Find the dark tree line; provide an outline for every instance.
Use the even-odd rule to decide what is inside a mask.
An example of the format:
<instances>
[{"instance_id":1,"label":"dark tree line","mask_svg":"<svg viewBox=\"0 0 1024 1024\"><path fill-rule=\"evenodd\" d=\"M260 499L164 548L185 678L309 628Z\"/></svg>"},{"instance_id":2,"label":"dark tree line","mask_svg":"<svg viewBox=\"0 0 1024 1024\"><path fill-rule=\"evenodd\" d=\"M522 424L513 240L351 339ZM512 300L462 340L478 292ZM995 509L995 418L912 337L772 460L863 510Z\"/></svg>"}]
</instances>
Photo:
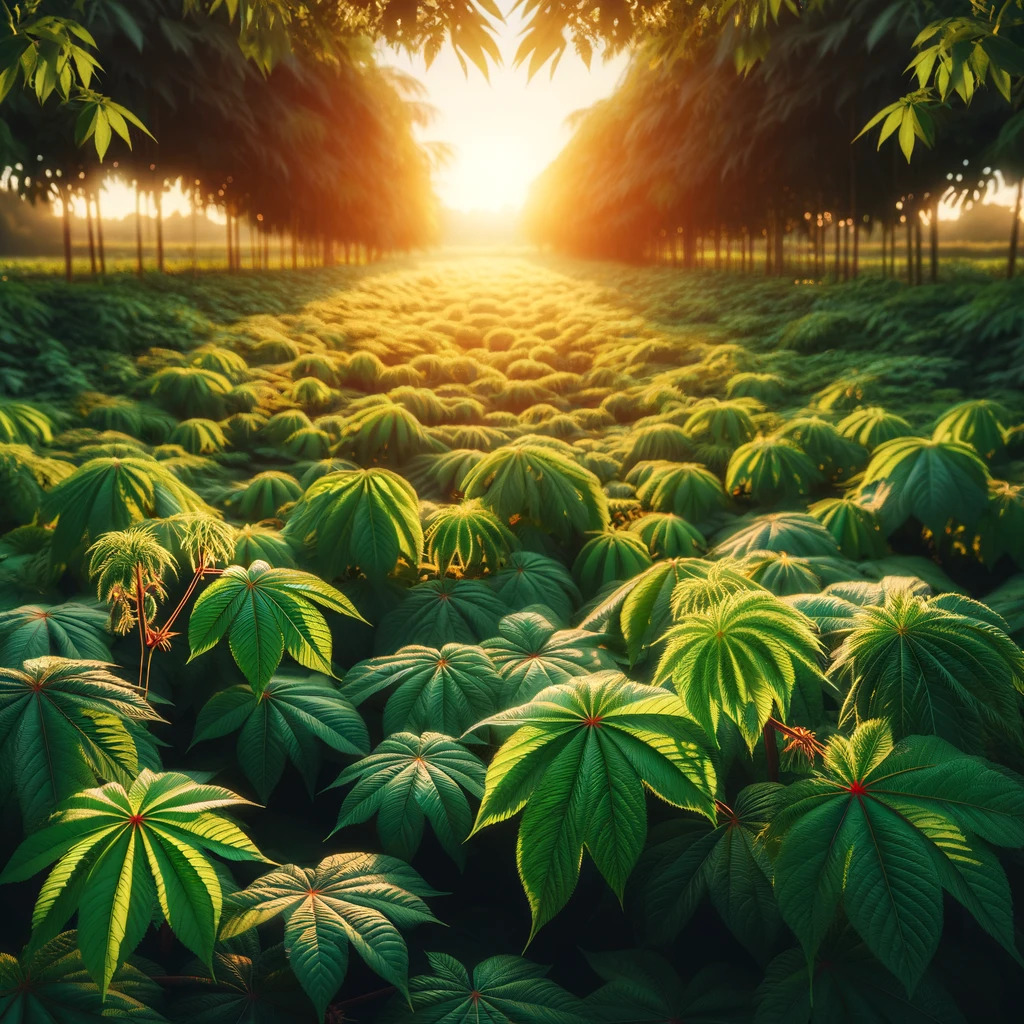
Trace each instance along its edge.
<instances>
[{"instance_id":1,"label":"dark tree line","mask_svg":"<svg viewBox=\"0 0 1024 1024\"><path fill-rule=\"evenodd\" d=\"M218 206L227 216L225 239L230 267L267 264L272 246L289 265L312 262L330 264L358 249L368 258L429 243L436 229L435 201L431 184L432 154L414 138L414 127L428 116L413 80L377 65L368 39L337 33L292 31L291 54L264 72L238 45L237 30L223 19L198 13L182 18L180 0L140 0L129 7L111 1L87 5L85 23L109 65L103 87L143 123L152 135L132 129L131 149L113 122L119 114L101 114L99 125L88 123L97 113L88 105L61 103L56 95L41 107L29 92L13 91L0 109L0 166L11 167L10 183L30 201L85 200L89 213L87 226L94 267L105 268L99 188L111 174L134 185L141 200L148 195L157 213L156 266L164 268L161 201L167 187L180 180L197 209ZM251 255L243 253L241 226L248 222L258 239ZM102 163L93 146L78 144L87 130L102 136ZM64 216L65 254L70 269L71 217ZM137 262L143 267L141 230Z\"/></svg>"},{"instance_id":2,"label":"dark tree line","mask_svg":"<svg viewBox=\"0 0 1024 1024\"><path fill-rule=\"evenodd\" d=\"M937 204L948 191L969 199L998 160L1005 170L1015 171L1013 138L1014 108L991 92L980 92L969 107L949 105L935 111L921 127L932 146L918 146L909 163L894 144L877 148L866 136L853 142L868 119L905 86L906 55L916 35L943 4L858 0L780 18L758 63L738 74L735 55L744 48L738 31L700 39L676 59L662 58L654 44L640 49L616 94L579 115L574 137L535 185L526 216L534 238L568 252L633 260L670 258L686 265L753 267L773 273L795 262L816 276L857 274L863 232L874 229L882 238L883 269L917 280L937 270ZM930 260L921 256L930 235Z\"/></svg>"}]
</instances>

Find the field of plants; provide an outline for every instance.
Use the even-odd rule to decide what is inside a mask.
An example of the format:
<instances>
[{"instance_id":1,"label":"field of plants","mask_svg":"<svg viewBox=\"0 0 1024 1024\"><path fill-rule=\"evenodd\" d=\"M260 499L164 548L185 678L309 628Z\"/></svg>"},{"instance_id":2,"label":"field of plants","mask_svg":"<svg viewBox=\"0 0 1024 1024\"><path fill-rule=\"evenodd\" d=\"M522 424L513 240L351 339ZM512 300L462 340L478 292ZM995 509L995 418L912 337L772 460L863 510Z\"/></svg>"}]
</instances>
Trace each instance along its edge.
<instances>
[{"instance_id":1,"label":"field of plants","mask_svg":"<svg viewBox=\"0 0 1024 1024\"><path fill-rule=\"evenodd\" d=\"M969 274L912 289L875 276L832 287L757 276L497 256L423 259L307 272L110 279L102 286L23 278L0 290L0 746L3 816L0 1020L30 1024L101 1020L220 1022L388 1021L589 1024L596 1022L947 1022L1012 1019L1022 976L1013 898L1024 884L1024 653L1024 284Z\"/></svg>"}]
</instances>

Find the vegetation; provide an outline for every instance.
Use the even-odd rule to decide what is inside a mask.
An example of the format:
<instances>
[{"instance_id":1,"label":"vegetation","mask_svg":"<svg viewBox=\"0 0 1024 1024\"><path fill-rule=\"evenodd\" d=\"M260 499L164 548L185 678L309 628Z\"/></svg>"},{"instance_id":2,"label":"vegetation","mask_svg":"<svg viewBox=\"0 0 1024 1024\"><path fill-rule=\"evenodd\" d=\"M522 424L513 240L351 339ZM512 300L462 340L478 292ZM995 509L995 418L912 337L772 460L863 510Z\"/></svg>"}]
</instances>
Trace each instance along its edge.
<instances>
[{"instance_id":1,"label":"vegetation","mask_svg":"<svg viewBox=\"0 0 1024 1024\"><path fill-rule=\"evenodd\" d=\"M966 275L939 290L874 277L832 286L630 267L480 257L365 269L115 283L103 301L149 309L134 335L85 318L72 336L49 300L75 293L48 281L21 283L5 299L26 351L38 323L51 322L62 345L92 348L72 378L53 371L54 349L21 359L0 407L0 466L19 499L4 508L0 544L0 731L7 921L0 937L0 1020L307 1021L356 1017L393 1021L620 1022L663 1019L849 1021L1009 1019L1021 976L1012 900L1024 880L1015 851L1024 846L1023 477L1018 325L993 323L990 310L1019 302L1019 284Z\"/></svg>"},{"instance_id":2,"label":"vegetation","mask_svg":"<svg viewBox=\"0 0 1024 1024\"><path fill-rule=\"evenodd\" d=\"M646 4L635 5L622 28L643 40L619 89L577 117L572 140L535 183L527 215L534 238L563 252L636 260L656 260L778 274L846 279L859 273L861 242L873 231L883 273L918 283L938 276L939 233L938 206L942 199L961 203L976 200L999 169L1007 181L1020 184L1021 76L1024 69L1024 8L1018 0L1002 3L870 0L763 3L728 0L717 4L668 4L667 24L645 25ZM834 332L850 333L841 310L821 311L792 323L785 343L796 348L830 347ZM898 145L906 157L880 158L864 134L877 134L878 144ZM1019 231L1008 220L1010 277L1014 272ZM559 15L538 4L548 24ZM921 257L925 233L931 252Z\"/></svg>"}]
</instances>

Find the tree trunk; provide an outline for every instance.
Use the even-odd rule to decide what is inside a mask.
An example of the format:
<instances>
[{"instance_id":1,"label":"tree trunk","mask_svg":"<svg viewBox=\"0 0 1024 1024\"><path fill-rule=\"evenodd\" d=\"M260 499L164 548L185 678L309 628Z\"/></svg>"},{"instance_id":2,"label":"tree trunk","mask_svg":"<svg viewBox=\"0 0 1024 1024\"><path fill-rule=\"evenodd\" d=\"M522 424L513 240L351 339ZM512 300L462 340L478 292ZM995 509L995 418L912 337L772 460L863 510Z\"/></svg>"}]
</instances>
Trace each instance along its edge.
<instances>
[{"instance_id":1,"label":"tree trunk","mask_svg":"<svg viewBox=\"0 0 1024 1024\"><path fill-rule=\"evenodd\" d=\"M850 258L850 236L852 221L848 219L844 221L845 229L843 233L843 264L842 277L843 281L849 280L851 267Z\"/></svg>"},{"instance_id":2,"label":"tree trunk","mask_svg":"<svg viewBox=\"0 0 1024 1024\"><path fill-rule=\"evenodd\" d=\"M906 222L906 253L907 281L908 285L914 285L913 260L913 227L908 211Z\"/></svg>"},{"instance_id":3,"label":"tree trunk","mask_svg":"<svg viewBox=\"0 0 1024 1024\"><path fill-rule=\"evenodd\" d=\"M137 271L139 278L143 276L144 269L143 260L143 250L141 208L140 191L138 183L136 181L135 188L136 241Z\"/></svg>"},{"instance_id":4,"label":"tree trunk","mask_svg":"<svg viewBox=\"0 0 1024 1024\"><path fill-rule=\"evenodd\" d=\"M1014 277L1018 250L1019 235L1022 201L1022 193L1024 193L1024 174L1018 183L1013 211L1007 270L1007 278Z\"/></svg>"},{"instance_id":5,"label":"tree trunk","mask_svg":"<svg viewBox=\"0 0 1024 1024\"><path fill-rule=\"evenodd\" d=\"M162 213L162 183L160 189L154 189L152 193L155 213L156 242L157 256L157 270L162 273L165 272L164 247Z\"/></svg>"},{"instance_id":6,"label":"tree trunk","mask_svg":"<svg viewBox=\"0 0 1024 1024\"><path fill-rule=\"evenodd\" d=\"M95 222L100 273L106 275L105 251L102 214L100 200L99 189L94 191L93 199L95 206Z\"/></svg>"},{"instance_id":7,"label":"tree trunk","mask_svg":"<svg viewBox=\"0 0 1024 1024\"><path fill-rule=\"evenodd\" d=\"M721 269L721 228L720 224L716 223L714 231L714 268L716 271Z\"/></svg>"},{"instance_id":8,"label":"tree trunk","mask_svg":"<svg viewBox=\"0 0 1024 1024\"><path fill-rule=\"evenodd\" d=\"M72 251L70 211L70 199L71 191L70 188L61 193L62 211L62 239L66 281L71 282L73 278L73 258Z\"/></svg>"},{"instance_id":9,"label":"tree trunk","mask_svg":"<svg viewBox=\"0 0 1024 1024\"><path fill-rule=\"evenodd\" d=\"M834 221L835 227L835 239L834 262L833 275L836 282L840 280L841 268L842 234L841 223L838 218Z\"/></svg>"},{"instance_id":10,"label":"tree trunk","mask_svg":"<svg viewBox=\"0 0 1024 1024\"><path fill-rule=\"evenodd\" d=\"M920 215L916 215L914 219L914 225L916 284L921 285L923 282L923 276L922 272L923 268L923 235Z\"/></svg>"},{"instance_id":11,"label":"tree trunk","mask_svg":"<svg viewBox=\"0 0 1024 1024\"><path fill-rule=\"evenodd\" d=\"M198 273L198 198L196 186L193 186L190 198L190 209L192 236L191 259L191 268L194 276Z\"/></svg>"},{"instance_id":12,"label":"tree trunk","mask_svg":"<svg viewBox=\"0 0 1024 1024\"><path fill-rule=\"evenodd\" d=\"M930 279L932 283L936 283L938 279L939 247L938 208L938 201L932 207L931 215L930 232Z\"/></svg>"},{"instance_id":13,"label":"tree trunk","mask_svg":"<svg viewBox=\"0 0 1024 1024\"><path fill-rule=\"evenodd\" d=\"M233 254L233 238L230 209L225 206L226 224L226 241L227 267L229 272L233 271L234 267Z\"/></svg>"},{"instance_id":14,"label":"tree trunk","mask_svg":"<svg viewBox=\"0 0 1024 1024\"><path fill-rule=\"evenodd\" d=\"M90 261L90 271L93 276L97 273L97 257L92 212L88 192L83 192L83 197L85 201L88 245Z\"/></svg>"},{"instance_id":15,"label":"tree trunk","mask_svg":"<svg viewBox=\"0 0 1024 1024\"><path fill-rule=\"evenodd\" d=\"M777 219L775 229L775 250L774 267L776 276L780 276L785 274L785 220L779 222Z\"/></svg>"}]
</instances>

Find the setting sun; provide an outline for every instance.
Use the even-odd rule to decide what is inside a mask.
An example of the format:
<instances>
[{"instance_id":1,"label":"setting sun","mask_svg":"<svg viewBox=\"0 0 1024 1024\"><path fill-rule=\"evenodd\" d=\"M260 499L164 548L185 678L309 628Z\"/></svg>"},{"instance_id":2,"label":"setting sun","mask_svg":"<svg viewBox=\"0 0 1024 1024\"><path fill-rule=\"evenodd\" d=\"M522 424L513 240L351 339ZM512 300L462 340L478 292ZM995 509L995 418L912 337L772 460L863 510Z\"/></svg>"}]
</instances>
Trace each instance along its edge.
<instances>
[{"instance_id":1,"label":"setting sun","mask_svg":"<svg viewBox=\"0 0 1024 1024\"><path fill-rule=\"evenodd\" d=\"M382 61L411 74L427 88L426 101L437 111L434 121L419 133L424 139L446 143L452 148L452 158L438 171L436 186L442 205L462 212L520 210L531 183L552 160L572 135L565 118L611 93L628 63L625 55L604 63L596 56L589 69L571 49L566 53L552 76L546 67L528 82L525 67L511 67L523 23L510 15L509 24L501 27L499 38L504 66L491 69L489 83L472 64L466 74L452 50L444 49L428 70L422 57L381 50Z\"/></svg>"}]
</instances>

